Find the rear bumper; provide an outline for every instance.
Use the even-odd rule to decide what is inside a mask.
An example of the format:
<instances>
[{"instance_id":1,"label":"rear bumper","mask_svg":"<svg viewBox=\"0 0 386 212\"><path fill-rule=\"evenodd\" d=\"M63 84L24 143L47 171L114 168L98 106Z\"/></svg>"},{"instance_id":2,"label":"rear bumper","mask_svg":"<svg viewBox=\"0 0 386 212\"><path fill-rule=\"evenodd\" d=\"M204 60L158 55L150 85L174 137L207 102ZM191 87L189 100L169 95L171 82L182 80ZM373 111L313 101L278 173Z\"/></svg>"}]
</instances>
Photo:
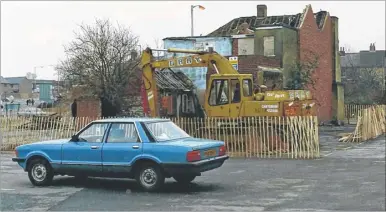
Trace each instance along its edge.
<instances>
[{"instance_id":1,"label":"rear bumper","mask_svg":"<svg viewBox=\"0 0 386 212\"><path fill-rule=\"evenodd\" d=\"M19 162L17 163L21 162L25 162L25 159L23 158L12 158L13 163L14 162Z\"/></svg>"},{"instance_id":2,"label":"rear bumper","mask_svg":"<svg viewBox=\"0 0 386 212\"><path fill-rule=\"evenodd\" d=\"M162 164L164 171L171 175L180 174L193 174L200 175L200 173L218 168L222 166L225 160L229 159L229 155L223 155L225 156L221 156L200 161L190 163L180 164L176 164L170 163Z\"/></svg>"}]
</instances>

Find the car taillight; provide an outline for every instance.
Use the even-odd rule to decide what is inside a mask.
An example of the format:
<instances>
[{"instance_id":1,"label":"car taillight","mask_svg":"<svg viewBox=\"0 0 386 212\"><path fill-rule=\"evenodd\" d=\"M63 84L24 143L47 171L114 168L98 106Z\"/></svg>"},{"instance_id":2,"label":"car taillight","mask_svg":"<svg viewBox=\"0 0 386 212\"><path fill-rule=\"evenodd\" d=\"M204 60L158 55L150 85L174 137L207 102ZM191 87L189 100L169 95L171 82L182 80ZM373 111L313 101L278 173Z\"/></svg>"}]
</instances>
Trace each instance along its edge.
<instances>
[{"instance_id":1,"label":"car taillight","mask_svg":"<svg viewBox=\"0 0 386 212\"><path fill-rule=\"evenodd\" d=\"M220 146L219 151L219 156L222 156L226 154L226 148L223 144L223 146Z\"/></svg>"},{"instance_id":2,"label":"car taillight","mask_svg":"<svg viewBox=\"0 0 386 212\"><path fill-rule=\"evenodd\" d=\"M186 158L188 162L191 162L198 161L202 158L201 157L200 151L196 150L197 151L192 151L188 152Z\"/></svg>"}]
</instances>

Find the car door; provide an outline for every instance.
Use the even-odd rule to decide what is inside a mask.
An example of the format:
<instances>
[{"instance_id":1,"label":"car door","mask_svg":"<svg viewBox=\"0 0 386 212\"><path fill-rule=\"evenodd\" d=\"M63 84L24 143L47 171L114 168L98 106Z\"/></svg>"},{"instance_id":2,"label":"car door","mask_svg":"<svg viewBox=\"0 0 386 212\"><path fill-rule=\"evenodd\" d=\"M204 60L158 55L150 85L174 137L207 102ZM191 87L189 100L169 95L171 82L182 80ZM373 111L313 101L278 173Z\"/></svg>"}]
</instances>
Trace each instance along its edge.
<instances>
[{"instance_id":1,"label":"car door","mask_svg":"<svg viewBox=\"0 0 386 212\"><path fill-rule=\"evenodd\" d=\"M108 127L110 123L100 123L96 122L92 123L83 129L77 134L78 140L76 141L70 141L62 145L62 168L69 172L79 172L102 173L102 148Z\"/></svg>"},{"instance_id":2,"label":"car door","mask_svg":"<svg viewBox=\"0 0 386 212\"><path fill-rule=\"evenodd\" d=\"M137 132L136 125L132 122L121 122L119 123L112 123L109 130L106 138L106 142L103 146L102 151L102 158L103 172L106 174L126 174L130 172L132 163L134 159L138 156L142 154L142 145L141 141Z\"/></svg>"}]
</instances>

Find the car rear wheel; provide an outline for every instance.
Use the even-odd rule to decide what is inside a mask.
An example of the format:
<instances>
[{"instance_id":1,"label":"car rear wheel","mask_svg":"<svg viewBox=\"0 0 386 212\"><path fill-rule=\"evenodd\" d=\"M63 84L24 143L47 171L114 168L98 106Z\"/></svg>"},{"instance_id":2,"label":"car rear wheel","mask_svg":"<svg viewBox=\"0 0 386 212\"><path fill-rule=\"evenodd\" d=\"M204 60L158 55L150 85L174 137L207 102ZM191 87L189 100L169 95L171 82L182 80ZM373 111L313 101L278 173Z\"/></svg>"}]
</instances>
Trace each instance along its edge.
<instances>
[{"instance_id":1,"label":"car rear wheel","mask_svg":"<svg viewBox=\"0 0 386 212\"><path fill-rule=\"evenodd\" d=\"M52 182L54 175L52 169L50 165L46 160L42 159L35 159L29 163L28 172L28 176L31 183L36 186L44 186L48 185Z\"/></svg>"},{"instance_id":2,"label":"car rear wheel","mask_svg":"<svg viewBox=\"0 0 386 212\"><path fill-rule=\"evenodd\" d=\"M157 164L151 163L144 163L144 164L140 166L137 172L136 176L136 180L143 190L148 191L148 192L155 191L161 188L164 183L165 179L165 177L161 169Z\"/></svg>"},{"instance_id":3,"label":"car rear wheel","mask_svg":"<svg viewBox=\"0 0 386 212\"><path fill-rule=\"evenodd\" d=\"M196 175L191 175L192 174L188 175L176 175L172 177L179 183L183 184L187 184L193 181L196 177Z\"/></svg>"}]
</instances>

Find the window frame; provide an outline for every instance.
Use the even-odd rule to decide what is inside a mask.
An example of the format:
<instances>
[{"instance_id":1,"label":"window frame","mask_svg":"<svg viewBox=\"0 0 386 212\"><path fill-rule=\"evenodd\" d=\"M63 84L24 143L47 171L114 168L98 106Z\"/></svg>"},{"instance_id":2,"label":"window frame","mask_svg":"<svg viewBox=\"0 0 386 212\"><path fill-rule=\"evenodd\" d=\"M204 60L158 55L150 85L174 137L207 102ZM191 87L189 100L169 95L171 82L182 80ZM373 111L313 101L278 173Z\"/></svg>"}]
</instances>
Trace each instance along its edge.
<instances>
[{"instance_id":1,"label":"window frame","mask_svg":"<svg viewBox=\"0 0 386 212\"><path fill-rule=\"evenodd\" d=\"M231 83L229 84L231 84L230 89L232 89L230 92L232 92L233 95L231 99L231 104L236 104L241 102L242 93L241 91L242 87L240 85L240 80L238 79L230 79ZM237 81L239 84L239 93L240 97L239 101L235 102L233 101L234 97L233 88L233 84L232 83L233 81ZM236 82L235 85L236 87Z\"/></svg>"},{"instance_id":2,"label":"window frame","mask_svg":"<svg viewBox=\"0 0 386 212\"><path fill-rule=\"evenodd\" d=\"M230 103L229 83L229 79L213 79L211 85L209 93L208 102L209 105L212 106L217 106L226 105ZM217 104L217 96L216 84L214 84L218 81L223 81L227 83L228 88L226 89L228 93L227 96L227 100L229 101L222 103ZM212 91L212 86L215 90L215 101L216 103L214 105L211 103ZM222 90L224 91L224 87ZM221 83L220 86L221 88Z\"/></svg>"},{"instance_id":3,"label":"window frame","mask_svg":"<svg viewBox=\"0 0 386 212\"><path fill-rule=\"evenodd\" d=\"M104 143L106 139L106 133L110 128L110 123L104 122L92 122L86 126L76 133L75 135L79 138L80 135L88 129L92 127L94 125L99 125L97 124L103 125L103 124L107 125L107 126L102 136L101 142L96 142L82 141L78 141L78 142L95 143Z\"/></svg>"},{"instance_id":4,"label":"window frame","mask_svg":"<svg viewBox=\"0 0 386 212\"><path fill-rule=\"evenodd\" d=\"M251 97L253 94L253 89L252 80L248 78L244 78L243 80L242 78L243 86L243 96L246 97ZM248 81L249 88L248 91L250 95L245 95L244 82L247 81Z\"/></svg>"},{"instance_id":5,"label":"window frame","mask_svg":"<svg viewBox=\"0 0 386 212\"><path fill-rule=\"evenodd\" d=\"M138 132L137 125L135 122L111 122L110 121L109 126L105 133L106 134L105 137L104 142L107 143L113 144L116 143L142 143L142 140ZM110 132L111 129L113 124L133 124L134 130L136 134L138 139L136 140L138 141L132 142L108 142L108 139Z\"/></svg>"},{"instance_id":6,"label":"window frame","mask_svg":"<svg viewBox=\"0 0 386 212\"><path fill-rule=\"evenodd\" d=\"M269 36L264 36L263 39L263 55L267 57L274 57L275 55L275 36L271 36L273 35ZM267 38L272 38L272 54L268 54L269 52L266 54L266 39L269 39Z\"/></svg>"},{"instance_id":7,"label":"window frame","mask_svg":"<svg viewBox=\"0 0 386 212\"><path fill-rule=\"evenodd\" d=\"M191 137L192 137L191 135L186 132L186 131L181 128L176 124L170 120L166 119L164 120L151 121L141 122L142 129L143 128L145 132L145 133L148 137L149 142L152 143L161 143L165 141L158 141L152 131L149 129L148 124L160 123L165 122L171 122L181 129L182 130ZM179 139L183 139L181 138L176 138L174 139L169 139L168 141L176 140ZM188 138L187 136L186 138Z\"/></svg>"}]
</instances>

